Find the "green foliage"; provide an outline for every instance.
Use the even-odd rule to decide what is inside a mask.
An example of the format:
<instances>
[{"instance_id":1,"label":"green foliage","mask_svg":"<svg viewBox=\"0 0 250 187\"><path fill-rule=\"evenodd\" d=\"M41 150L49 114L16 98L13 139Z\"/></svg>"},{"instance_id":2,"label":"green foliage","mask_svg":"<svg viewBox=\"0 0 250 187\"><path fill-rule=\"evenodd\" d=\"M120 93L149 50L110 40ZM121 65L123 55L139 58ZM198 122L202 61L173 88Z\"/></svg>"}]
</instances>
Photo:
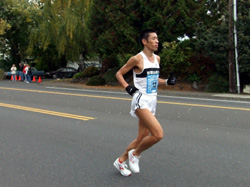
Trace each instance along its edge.
<instances>
[{"instance_id":1,"label":"green foliage","mask_svg":"<svg viewBox=\"0 0 250 187\"><path fill-rule=\"evenodd\" d=\"M83 72L79 72L75 74L74 73L73 80L78 80L82 78L86 78L85 77Z\"/></svg>"},{"instance_id":2,"label":"green foliage","mask_svg":"<svg viewBox=\"0 0 250 187\"><path fill-rule=\"evenodd\" d=\"M11 58L7 57L9 58L1 59L0 62L0 68L5 71L9 71L11 66L12 66L13 62Z\"/></svg>"},{"instance_id":3,"label":"green foliage","mask_svg":"<svg viewBox=\"0 0 250 187\"><path fill-rule=\"evenodd\" d=\"M122 67L133 55L134 54L118 54L117 57L118 67Z\"/></svg>"},{"instance_id":4,"label":"green foliage","mask_svg":"<svg viewBox=\"0 0 250 187\"><path fill-rule=\"evenodd\" d=\"M102 78L99 74L98 76L99 72L98 68L91 66L87 68L82 72L76 73L73 77L72 82L77 82L85 80L83 79L88 79L86 83L86 85L90 85L94 86L101 85L105 85L106 82L104 78Z\"/></svg>"},{"instance_id":5,"label":"green foliage","mask_svg":"<svg viewBox=\"0 0 250 187\"><path fill-rule=\"evenodd\" d=\"M129 58L133 56L132 54L128 54L118 53L120 54L116 54L110 55L111 56L105 58L102 62L102 68L101 72L102 74L111 69L115 68L119 68L123 66L129 59Z\"/></svg>"},{"instance_id":6,"label":"green foliage","mask_svg":"<svg viewBox=\"0 0 250 187\"><path fill-rule=\"evenodd\" d=\"M155 28L159 32L159 36L160 40L169 42L177 40L177 38L185 35L191 38L195 35L195 30L198 24L202 23L205 25L210 25L215 22L220 15L221 15L220 11L225 5L225 1L221 2L216 1L209 1L205 0L197 1L177 0L160 1L150 0L148 1L140 0L140 9L137 10L140 11L139 15L143 24L141 28L149 28L147 27ZM206 14L210 10L210 15Z\"/></svg>"},{"instance_id":7,"label":"green foliage","mask_svg":"<svg viewBox=\"0 0 250 187\"><path fill-rule=\"evenodd\" d=\"M208 91L211 92L228 92L229 85L228 80L225 78L226 77L219 74L214 73L214 74L209 77Z\"/></svg>"},{"instance_id":8,"label":"green foliage","mask_svg":"<svg viewBox=\"0 0 250 187\"><path fill-rule=\"evenodd\" d=\"M238 51L239 57L238 59L240 72L244 74L248 74L248 83L250 83L250 60L249 62L250 56L250 32L249 34L250 27L250 23L249 25L250 19L250 10L249 12L250 6L250 1L239 1L238 4L238 16L236 26L237 24L238 40Z\"/></svg>"},{"instance_id":9,"label":"green foliage","mask_svg":"<svg viewBox=\"0 0 250 187\"><path fill-rule=\"evenodd\" d=\"M95 66L91 66L87 68L83 71L83 75L86 79L86 77L91 77L97 75L99 72L98 68L94 67Z\"/></svg>"},{"instance_id":10,"label":"green foliage","mask_svg":"<svg viewBox=\"0 0 250 187\"><path fill-rule=\"evenodd\" d=\"M174 41L185 35L191 37L195 36L195 30L198 25L197 23L202 23L206 25L214 23L221 14L220 11L225 4L221 2L207 1L189 1L183 0L177 1L173 0L165 1L159 1L151 0L147 1L141 0L128 1L120 0L93 0L89 9L87 22L88 28L89 41L92 43L93 48L104 61L111 56L119 54L134 54L141 49L139 41L139 34L142 30L150 27L157 30L160 40L165 42ZM206 13L210 10L210 16Z\"/></svg>"},{"instance_id":11,"label":"green foliage","mask_svg":"<svg viewBox=\"0 0 250 187\"><path fill-rule=\"evenodd\" d=\"M18 0L2 0L0 3L0 15L1 19L0 30L0 53L1 53L8 57L11 61L17 65L20 61L29 58L26 52L28 44L28 39L30 31L34 24L33 20L36 16L36 12L37 8L35 4L31 1L25 0L20 1Z\"/></svg>"},{"instance_id":12,"label":"green foliage","mask_svg":"<svg viewBox=\"0 0 250 187\"><path fill-rule=\"evenodd\" d=\"M187 67L187 80L192 79L197 79L194 77L198 77L200 78L199 81L201 81L206 84L208 82L208 78L215 70L215 61L210 59L210 58L196 52L194 52L190 55L192 56L189 58L190 65L191 66Z\"/></svg>"},{"instance_id":13,"label":"green foliage","mask_svg":"<svg viewBox=\"0 0 250 187\"><path fill-rule=\"evenodd\" d=\"M101 75L97 75L92 77L87 81L86 85L97 86L101 85L105 85L105 79L100 76Z\"/></svg>"},{"instance_id":14,"label":"green foliage","mask_svg":"<svg viewBox=\"0 0 250 187\"><path fill-rule=\"evenodd\" d=\"M0 35L2 35L6 34L6 30L7 32L11 27L11 25L5 20L1 18L0 21Z\"/></svg>"},{"instance_id":15,"label":"green foliage","mask_svg":"<svg viewBox=\"0 0 250 187\"><path fill-rule=\"evenodd\" d=\"M118 82L115 75L116 75L116 74L119 69L119 67L117 67L112 69L111 69L106 72L103 77L104 78L106 83L109 84L113 84L118 83Z\"/></svg>"},{"instance_id":16,"label":"green foliage","mask_svg":"<svg viewBox=\"0 0 250 187\"><path fill-rule=\"evenodd\" d=\"M162 71L168 75L169 75L170 72L175 72L175 74L181 75L186 74L187 68L190 64L189 60L191 53L191 48L187 45L179 43L176 43L175 41L173 42L169 42L171 43L165 42L163 44L163 49L160 55L161 57L161 61Z\"/></svg>"},{"instance_id":17,"label":"green foliage","mask_svg":"<svg viewBox=\"0 0 250 187\"><path fill-rule=\"evenodd\" d=\"M91 78L89 77L95 76L99 74L99 72L98 68L94 67L95 66L91 66L87 68L84 70L84 71L76 73L73 77L72 80L72 82L78 82L86 78Z\"/></svg>"},{"instance_id":18,"label":"green foliage","mask_svg":"<svg viewBox=\"0 0 250 187\"><path fill-rule=\"evenodd\" d=\"M1 68L0 70L0 79L1 81L4 77L4 72Z\"/></svg>"},{"instance_id":19,"label":"green foliage","mask_svg":"<svg viewBox=\"0 0 250 187\"><path fill-rule=\"evenodd\" d=\"M194 74L189 74L187 80L191 82L197 81L195 82L197 82L201 80L201 77L196 74L198 73L192 73Z\"/></svg>"},{"instance_id":20,"label":"green foliage","mask_svg":"<svg viewBox=\"0 0 250 187\"><path fill-rule=\"evenodd\" d=\"M216 62L215 66L217 72L222 74L227 75L228 69L228 23L224 22L222 22L216 25L215 25L209 29L208 30L205 26L201 26L198 30L197 28L198 37L195 43L197 51L200 51L201 54L203 54L211 59L211 61L215 61Z\"/></svg>"},{"instance_id":21,"label":"green foliage","mask_svg":"<svg viewBox=\"0 0 250 187\"><path fill-rule=\"evenodd\" d=\"M201 25L197 30L197 39L195 43L197 51L202 55L210 59L210 62L214 62L215 66L214 73L218 73L227 78L228 76L228 25L228 9L226 6L225 15L218 20L217 24L215 24L209 28L205 25ZM238 41L238 58L240 77L241 83L245 84L250 83L250 61L249 63L250 55L250 45L249 47L250 39L250 32L249 34L250 26L248 23L250 22L250 14L249 10L250 6L250 1L238 1L237 5L238 9L238 17L236 25L237 25Z\"/></svg>"},{"instance_id":22,"label":"green foliage","mask_svg":"<svg viewBox=\"0 0 250 187\"><path fill-rule=\"evenodd\" d=\"M66 64L63 64L62 57L59 56L56 49L54 45L51 45L45 50L39 48L35 48L32 53L35 59L36 67L38 69L44 70L45 71L49 71L58 69L58 68L66 66Z\"/></svg>"},{"instance_id":23,"label":"green foliage","mask_svg":"<svg viewBox=\"0 0 250 187\"><path fill-rule=\"evenodd\" d=\"M108 82L115 80L115 68L124 65L130 57L141 49L138 36L141 30L148 28L156 28L161 44L158 53L161 57L161 67L164 74L174 71L177 75L186 76L188 80L205 80L211 72L219 74L227 79L228 75L228 10L227 1L202 0L198 1L176 0L161 1L149 0L136 0L132 1L116 0L55 0L51 1L7 0L1 0L0 5L0 54L5 56L0 61L0 68L8 70L14 62L17 66L20 61L31 57L35 58L36 68L45 70L56 69L65 64L67 59L78 60L79 54L86 58L90 55L95 55L101 58L103 62L103 68L101 72ZM250 45L249 23L250 19L250 1L237 1L238 7L238 18L237 22L239 65L241 83L250 83ZM91 70L86 70L90 72L84 72L74 75L81 77L91 77L97 73ZM190 40L182 42L173 42L184 36L188 36ZM111 67L113 71L108 71ZM195 44L195 51L193 45Z\"/></svg>"},{"instance_id":24,"label":"green foliage","mask_svg":"<svg viewBox=\"0 0 250 187\"><path fill-rule=\"evenodd\" d=\"M137 19L135 14L131 11L138 10L137 3L139 1L123 1L111 0L113 1L105 0L93 0L90 7L87 21L89 38L92 45L94 49L98 54L101 58L105 59L120 53L130 53L133 51L138 50L138 39L137 37L139 32L138 27L133 26L132 21Z\"/></svg>"},{"instance_id":25,"label":"green foliage","mask_svg":"<svg viewBox=\"0 0 250 187\"><path fill-rule=\"evenodd\" d=\"M37 47L43 50L47 50L51 46L55 47L57 54L59 58L65 56L66 59L75 60L79 58L79 55L82 51L84 47L84 27L85 11L87 7L88 0L56 0L54 1L41 1L41 7L40 12L41 16L37 27L33 28L30 36L29 53L32 54L34 49Z\"/></svg>"}]
</instances>

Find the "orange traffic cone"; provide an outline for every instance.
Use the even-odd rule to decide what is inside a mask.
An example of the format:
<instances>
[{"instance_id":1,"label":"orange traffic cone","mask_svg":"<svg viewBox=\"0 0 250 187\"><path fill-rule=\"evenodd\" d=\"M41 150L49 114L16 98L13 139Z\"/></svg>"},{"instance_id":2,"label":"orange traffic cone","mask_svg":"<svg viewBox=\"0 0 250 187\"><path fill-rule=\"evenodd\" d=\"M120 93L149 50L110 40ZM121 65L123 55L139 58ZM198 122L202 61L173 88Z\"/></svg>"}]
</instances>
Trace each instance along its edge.
<instances>
[{"instance_id":1,"label":"orange traffic cone","mask_svg":"<svg viewBox=\"0 0 250 187\"><path fill-rule=\"evenodd\" d=\"M19 79L17 80L21 81L21 76L19 74Z\"/></svg>"},{"instance_id":2,"label":"orange traffic cone","mask_svg":"<svg viewBox=\"0 0 250 187\"><path fill-rule=\"evenodd\" d=\"M13 79L13 75L11 75L11 82Z\"/></svg>"},{"instance_id":3,"label":"orange traffic cone","mask_svg":"<svg viewBox=\"0 0 250 187\"><path fill-rule=\"evenodd\" d=\"M39 84L41 81L42 83L40 75L38 80Z\"/></svg>"},{"instance_id":4,"label":"orange traffic cone","mask_svg":"<svg viewBox=\"0 0 250 187\"><path fill-rule=\"evenodd\" d=\"M35 81L35 76L33 76L33 80L31 81L35 82L36 80Z\"/></svg>"}]
</instances>

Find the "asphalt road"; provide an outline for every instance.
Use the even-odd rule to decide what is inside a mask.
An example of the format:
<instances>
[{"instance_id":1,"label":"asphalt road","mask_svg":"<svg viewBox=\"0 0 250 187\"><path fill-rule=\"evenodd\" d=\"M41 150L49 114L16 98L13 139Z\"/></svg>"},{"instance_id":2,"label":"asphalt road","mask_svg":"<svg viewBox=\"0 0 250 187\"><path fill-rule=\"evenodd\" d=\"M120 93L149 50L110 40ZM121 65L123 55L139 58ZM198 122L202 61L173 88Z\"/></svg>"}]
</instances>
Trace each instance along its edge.
<instances>
[{"instance_id":1,"label":"asphalt road","mask_svg":"<svg viewBox=\"0 0 250 187\"><path fill-rule=\"evenodd\" d=\"M209 187L248 187L250 182L250 101L234 101L214 99L190 98L161 95L158 96L157 112L156 116L162 125L165 133L162 141L143 153L140 162L141 174L134 174L130 177L122 177L114 167L113 162L124 150L137 133L137 120L129 115L131 97L123 92L57 88L43 86L35 83L28 84L21 82L0 81L0 187L24 187L51 186L55 187L108 186L124 186Z\"/></svg>"}]
</instances>

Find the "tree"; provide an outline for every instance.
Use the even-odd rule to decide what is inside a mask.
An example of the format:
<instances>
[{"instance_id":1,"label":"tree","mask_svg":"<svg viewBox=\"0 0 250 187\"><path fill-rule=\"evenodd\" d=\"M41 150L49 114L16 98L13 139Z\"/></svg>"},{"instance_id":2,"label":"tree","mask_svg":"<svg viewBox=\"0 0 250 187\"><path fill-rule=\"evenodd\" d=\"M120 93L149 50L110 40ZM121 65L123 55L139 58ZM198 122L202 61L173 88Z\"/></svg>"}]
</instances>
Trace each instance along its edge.
<instances>
[{"instance_id":1,"label":"tree","mask_svg":"<svg viewBox=\"0 0 250 187\"><path fill-rule=\"evenodd\" d=\"M179 37L186 36L190 38L196 35L195 31L199 24L210 25L214 23L220 15L220 11L225 3L206 0L195 1L179 0L155 0L145 1L141 0L141 12L142 22L145 22L143 26L146 27L152 27L159 31L161 40L169 42L174 41Z\"/></svg>"},{"instance_id":2,"label":"tree","mask_svg":"<svg viewBox=\"0 0 250 187\"><path fill-rule=\"evenodd\" d=\"M239 55L238 59L239 65L240 75L241 85L250 84L250 60L249 62L250 56L250 45L249 47L250 41L250 35L249 31L250 29L250 25L248 24L250 21L250 11L249 13L250 6L250 2L245 0L246 1L239 1L238 4L238 11L237 17L238 15L237 24L236 22L238 37L238 55Z\"/></svg>"},{"instance_id":3,"label":"tree","mask_svg":"<svg viewBox=\"0 0 250 187\"><path fill-rule=\"evenodd\" d=\"M1 25L0 29L1 31L0 35L1 41L0 46L1 44L1 53L8 59L10 64L13 63L18 64L22 60L24 60L28 57L26 52L28 43L28 38L29 32L33 25L32 18L35 14L36 9L35 5L27 0L21 0L23 1L15 0L3 0L0 2L1 18Z\"/></svg>"},{"instance_id":4,"label":"tree","mask_svg":"<svg viewBox=\"0 0 250 187\"><path fill-rule=\"evenodd\" d=\"M128 2L116 0L103 0L105 1L97 0L93 0L91 3L88 15L88 19L87 21L90 39L94 49L96 50L101 57L110 56L110 54L123 52L128 53L137 47L137 27L134 27L133 21L136 21L138 19L135 11L128 11L131 10L138 10L137 6L139 0L133 1L128 1Z\"/></svg>"},{"instance_id":5,"label":"tree","mask_svg":"<svg viewBox=\"0 0 250 187\"><path fill-rule=\"evenodd\" d=\"M1 18L0 21L0 35L2 35L6 34L6 30L7 32L11 27L12 26L8 23L7 22L7 21Z\"/></svg>"},{"instance_id":6,"label":"tree","mask_svg":"<svg viewBox=\"0 0 250 187\"><path fill-rule=\"evenodd\" d=\"M228 80L228 53L229 49L228 42L228 9L226 8L223 12L224 15L218 20L217 24L215 24L209 28L207 27L200 27L197 31L196 48L199 53L209 58L211 62L215 62L216 69L213 73L218 75L224 77L224 79ZM248 23L250 20L250 15L249 11L250 3L247 1L239 1L238 6L237 32L238 32L238 51L239 57L238 59L240 75L241 85L249 83L250 73L250 65L249 61L250 57L249 47L250 39L250 35L248 31L250 29ZM223 91L229 91L227 89Z\"/></svg>"},{"instance_id":7,"label":"tree","mask_svg":"<svg viewBox=\"0 0 250 187\"><path fill-rule=\"evenodd\" d=\"M132 1L118 0L93 0L90 7L87 21L89 30L89 37L92 41L92 45L93 47L101 58L106 59L112 57L116 60L115 56L123 54L133 54L140 49L139 39L138 37L141 30L148 28L153 28L157 30L161 42L169 42L176 41L180 37L187 36L191 38L196 35L196 29L201 24L206 25L210 25L220 17L220 11L223 7L223 3L219 2L204 0L197 1L177 0L136 0ZM111 66L117 66L118 64L114 64L110 63Z\"/></svg>"},{"instance_id":8,"label":"tree","mask_svg":"<svg viewBox=\"0 0 250 187\"><path fill-rule=\"evenodd\" d=\"M31 54L36 47L43 50L43 51L47 50L51 46L55 48L58 55L65 63L67 59L68 60L74 60L79 59L79 55L84 49L85 40L84 36L85 16L85 12L89 1L77 0L51 0L47 1L43 0L40 3L40 12L41 16L39 21L38 26L33 29L30 37L30 41L29 50Z\"/></svg>"}]
</instances>

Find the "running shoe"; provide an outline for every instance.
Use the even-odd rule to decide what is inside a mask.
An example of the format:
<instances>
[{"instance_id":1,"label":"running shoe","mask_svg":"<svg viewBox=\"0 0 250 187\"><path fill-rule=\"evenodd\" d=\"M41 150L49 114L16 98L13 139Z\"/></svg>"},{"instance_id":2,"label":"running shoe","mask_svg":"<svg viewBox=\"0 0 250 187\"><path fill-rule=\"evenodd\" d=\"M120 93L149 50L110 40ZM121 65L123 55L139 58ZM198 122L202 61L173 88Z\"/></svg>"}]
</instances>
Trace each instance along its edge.
<instances>
[{"instance_id":1,"label":"running shoe","mask_svg":"<svg viewBox=\"0 0 250 187\"><path fill-rule=\"evenodd\" d=\"M133 149L128 152L129 162L129 166L132 172L137 173L141 172L140 171L139 166L139 158L141 157L134 156L133 153L135 149Z\"/></svg>"},{"instance_id":2,"label":"running shoe","mask_svg":"<svg viewBox=\"0 0 250 187\"><path fill-rule=\"evenodd\" d=\"M128 167L126 163L126 162L121 163L119 162L119 158L117 158L114 163L114 165L118 170L121 174L121 175L126 176L130 176L131 175L131 171L126 168Z\"/></svg>"}]
</instances>

